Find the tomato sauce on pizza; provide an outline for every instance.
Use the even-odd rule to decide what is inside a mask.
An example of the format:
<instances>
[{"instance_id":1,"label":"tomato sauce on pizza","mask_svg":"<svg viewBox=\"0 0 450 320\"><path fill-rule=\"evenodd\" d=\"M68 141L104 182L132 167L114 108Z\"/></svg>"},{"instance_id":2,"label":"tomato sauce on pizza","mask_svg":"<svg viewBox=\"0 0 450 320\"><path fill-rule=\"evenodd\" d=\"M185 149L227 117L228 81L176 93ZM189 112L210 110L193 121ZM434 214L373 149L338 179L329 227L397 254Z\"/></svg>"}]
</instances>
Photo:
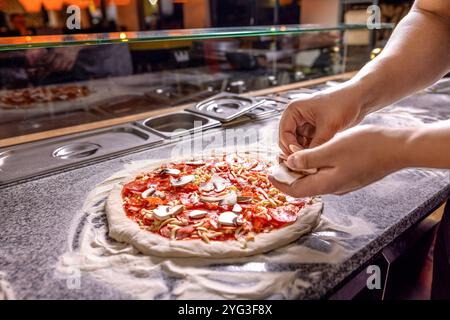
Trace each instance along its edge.
<instances>
[{"instance_id":1,"label":"tomato sauce on pizza","mask_svg":"<svg viewBox=\"0 0 450 320\"><path fill-rule=\"evenodd\" d=\"M220 157L212 157L207 159L170 163L138 176L132 181L124 185L122 191L123 207L128 217L136 222L143 229L173 240L187 240L200 239L207 243L211 241L239 240L252 241L257 233L266 233L293 223L297 220L300 211L307 203L308 199L294 199L274 188L268 179L267 172L272 164L264 160L233 154Z\"/></svg>"}]
</instances>

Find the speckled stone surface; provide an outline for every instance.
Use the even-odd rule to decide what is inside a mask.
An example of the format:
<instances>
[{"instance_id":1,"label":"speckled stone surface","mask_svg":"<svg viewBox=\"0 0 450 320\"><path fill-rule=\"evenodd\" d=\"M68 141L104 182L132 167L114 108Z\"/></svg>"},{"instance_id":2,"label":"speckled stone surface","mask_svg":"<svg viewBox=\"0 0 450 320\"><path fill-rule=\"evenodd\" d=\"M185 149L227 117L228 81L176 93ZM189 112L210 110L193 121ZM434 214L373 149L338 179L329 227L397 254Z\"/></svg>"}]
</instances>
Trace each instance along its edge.
<instances>
[{"instance_id":1,"label":"speckled stone surface","mask_svg":"<svg viewBox=\"0 0 450 320\"><path fill-rule=\"evenodd\" d=\"M68 240L69 228L74 216L79 212L88 193L97 184L123 168L125 163L139 160L169 158L174 145L169 145L147 150L64 172L0 188L0 271L5 272L6 278L12 286L18 299L127 299L132 297L82 274L81 289L68 289L66 281L55 276L54 268L58 258L70 247ZM306 273L322 272L322 276L311 280L311 286L303 290L298 298L317 299L325 296L346 278L368 261L394 239L445 201L450 195L450 173L444 170L407 169L393 174L378 182L363 189L344 196L324 196L325 216L334 221L344 223L349 216L356 216L372 224L374 229L372 234L354 238L349 244L355 252L341 264L311 264L283 265L266 263L265 270L296 270L299 274ZM379 125L400 126L423 122L450 119L450 96L417 94L382 112L370 116L365 122ZM260 135L276 132L278 118L260 122L245 124L242 129L257 128ZM222 137L223 131L210 135L210 139ZM237 270L246 266L234 266Z\"/></svg>"}]
</instances>

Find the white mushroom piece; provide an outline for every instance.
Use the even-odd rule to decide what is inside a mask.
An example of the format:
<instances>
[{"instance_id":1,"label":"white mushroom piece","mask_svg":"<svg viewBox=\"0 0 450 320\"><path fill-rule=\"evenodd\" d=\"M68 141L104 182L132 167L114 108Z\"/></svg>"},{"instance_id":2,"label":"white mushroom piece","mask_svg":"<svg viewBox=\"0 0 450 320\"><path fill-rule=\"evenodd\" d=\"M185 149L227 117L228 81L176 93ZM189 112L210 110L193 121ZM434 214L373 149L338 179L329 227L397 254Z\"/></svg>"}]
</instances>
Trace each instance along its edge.
<instances>
[{"instance_id":1,"label":"white mushroom piece","mask_svg":"<svg viewBox=\"0 0 450 320\"><path fill-rule=\"evenodd\" d=\"M152 211L153 212L153 216L155 217L159 220L165 220L181 213L184 209L183 205L172 206L174 207L163 205L161 205Z\"/></svg>"},{"instance_id":2,"label":"white mushroom piece","mask_svg":"<svg viewBox=\"0 0 450 320\"><path fill-rule=\"evenodd\" d=\"M230 183L229 181L225 179L218 175L213 175L211 178L209 183L210 183L213 185L214 189L215 192L219 193L225 190L225 189Z\"/></svg>"},{"instance_id":3,"label":"white mushroom piece","mask_svg":"<svg viewBox=\"0 0 450 320\"><path fill-rule=\"evenodd\" d=\"M284 184L291 185L296 181L306 175L315 174L317 171L317 169L305 169L299 172L293 171L288 168L284 163L280 163L282 164L276 165L274 166L269 169L269 173L273 178L279 182Z\"/></svg>"},{"instance_id":4,"label":"white mushroom piece","mask_svg":"<svg viewBox=\"0 0 450 320\"><path fill-rule=\"evenodd\" d=\"M161 169L160 174L163 175L178 176L181 172L180 170L172 168L163 168L165 169Z\"/></svg>"},{"instance_id":5,"label":"white mushroom piece","mask_svg":"<svg viewBox=\"0 0 450 320\"><path fill-rule=\"evenodd\" d=\"M149 188L141 193L141 197L145 199L146 198L147 198L151 196L155 193L156 189L152 187Z\"/></svg>"},{"instance_id":6,"label":"white mushroom piece","mask_svg":"<svg viewBox=\"0 0 450 320\"><path fill-rule=\"evenodd\" d=\"M233 207L232 210L233 212L238 213L242 212L243 209L242 208L239 204L236 203Z\"/></svg>"},{"instance_id":7,"label":"white mushroom piece","mask_svg":"<svg viewBox=\"0 0 450 320\"><path fill-rule=\"evenodd\" d=\"M165 193L161 191L157 190L153 193L154 198L155 197L157 197L164 200L166 197Z\"/></svg>"},{"instance_id":8,"label":"white mushroom piece","mask_svg":"<svg viewBox=\"0 0 450 320\"><path fill-rule=\"evenodd\" d=\"M211 202L209 203L219 202L220 205L236 205L238 196L233 192L232 192L222 196L200 196L200 198L199 198L201 202Z\"/></svg>"},{"instance_id":9,"label":"white mushroom piece","mask_svg":"<svg viewBox=\"0 0 450 320\"><path fill-rule=\"evenodd\" d=\"M237 223L238 215L235 213L231 211L227 211L220 214L218 220L219 224L225 226L233 226L237 225Z\"/></svg>"},{"instance_id":10,"label":"white mushroom piece","mask_svg":"<svg viewBox=\"0 0 450 320\"><path fill-rule=\"evenodd\" d=\"M203 210L191 210L193 211L189 212L189 217L193 219L197 219L205 217L208 213L207 211Z\"/></svg>"},{"instance_id":11,"label":"white mushroom piece","mask_svg":"<svg viewBox=\"0 0 450 320\"><path fill-rule=\"evenodd\" d=\"M185 175L187 176L182 176L178 178L170 177L170 182L172 186L177 187L182 187L194 181L195 180L195 176L193 175Z\"/></svg>"},{"instance_id":12,"label":"white mushroom piece","mask_svg":"<svg viewBox=\"0 0 450 320\"><path fill-rule=\"evenodd\" d=\"M215 190L218 194L219 193L225 190L226 186L226 185L220 182L217 182L213 184L214 186L214 192Z\"/></svg>"},{"instance_id":13,"label":"white mushroom piece","mask_svg":"<svg viewBox=\"0 0 450 320\"><path fill-rule=\"evenodd\" d=\"M188 161L185 163L188 165L197 166L201 166L205 164L205 162L203 160L199 159L198 160L194 160Z\"/></svg>"},{"instance_id":14,"label":"white mushroom piece","mask_svg":"<svg viewBox=\"0 0 450 320\"><path fill-rule=\"evenodd\" d=\"M220 205L235 205L237 202L237 197L236 193L232 192L223 197L220 202Z\"/></svg>"},{"instance_id":15,"label":"white mushroom piece","mask_svg":"<svg viewBox=\"0 0 450 320\"><path fill-rule=\"evenodd\" d=\"M209 192L214 190L215 189L214 185L210 182L206 182L208 183L204 183L199 186L199 190L202 192Z\"/></svg>"}]
</instances>

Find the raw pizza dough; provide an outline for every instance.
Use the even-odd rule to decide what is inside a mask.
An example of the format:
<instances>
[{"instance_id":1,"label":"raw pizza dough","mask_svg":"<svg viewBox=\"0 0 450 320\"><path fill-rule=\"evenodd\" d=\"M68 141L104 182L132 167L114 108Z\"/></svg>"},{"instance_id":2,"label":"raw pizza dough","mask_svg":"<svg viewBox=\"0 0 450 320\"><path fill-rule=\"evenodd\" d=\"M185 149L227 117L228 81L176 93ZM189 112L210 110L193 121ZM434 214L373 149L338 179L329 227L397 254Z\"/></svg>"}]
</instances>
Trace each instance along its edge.
<instances>
[{"instance_id":1,"label":"raw pizza dough","mask_svg":"<svg viewBox=\"0 0 450 320\"><path fill-rule=\"evenodd\" d=\"M132 245L115 241L109 237L107 224L99 223L105 216L105 202L114 186L136 172L140 168L147 167L156 160L134 161L126 165L124 169L109 177L94 187L87 197L84 204L72 221L66 242L70 245L67 250L60 258L55 268L55 277L69 280L74 274L74 270L80 270L83 276L90 277L101 283L106 284L131 297L141 299L298 299L306 298L318 300L321 296L309 290L321 281L333 280L334 276L314 268L281 270L277 268L266 268L267 265L280 265L337 264L347 259L361 248L354 247L352 239L357 239L362 236L373 235L374 227L364 220L352 215L332 221L321 215L320 222L310 234L306 234L299 240L269 252L248 257L224 259L186 258L165 258L143 255ZM264 152L264 158L276 158L277 154L269 150ZM313 214L309 219L316 220ZM261 151L264 146L256 148Z\"/></svg>"},{"instance_id":2,"label":"raw pizza dough","mask_svg":"<svg viewBox=\"0 0 450 320\"><path fill-rule=\"evenodd\" d=\"M128 182L133 181L137 174L155 169L167 161L161 161L131 174L129 178L114 186L106 202L106 212L109 228L109 236L117 241L131 244L143 254L164 257L178 258L185 257L196 257L217 259L218 258L235 258L249 256L269 251L286 245L300 238L301 236L310 232L319 224L321 214L323 210L323 203L317 200L313 204L308 205L301 209L298 219L294 223L268 233L262 233L256 234L254 240L247 242L245 249L239 241L212 241L208 244L200 240L172 240L145 230L142 230L138 224L127 217L123 208L122 191L123 185Z\"/></svg>"}]
</instances>

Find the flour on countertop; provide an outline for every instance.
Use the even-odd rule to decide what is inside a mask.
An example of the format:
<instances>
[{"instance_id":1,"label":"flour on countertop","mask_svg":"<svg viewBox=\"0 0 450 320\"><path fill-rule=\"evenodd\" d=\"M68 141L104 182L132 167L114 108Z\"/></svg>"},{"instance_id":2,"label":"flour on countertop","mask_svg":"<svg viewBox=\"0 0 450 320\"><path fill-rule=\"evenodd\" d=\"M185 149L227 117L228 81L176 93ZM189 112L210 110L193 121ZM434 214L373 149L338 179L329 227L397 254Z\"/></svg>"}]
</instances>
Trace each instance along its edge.
<instances>
[{"instance_id":1,"label":"flour on countertop","mask_svg":"<svg viewBox=\"0 0 450 320\"><path fill-rule=\"evenodd\" d=\"M11 286L7 280L6 279L6 275L4 272L0 272L0 300L15 300L15 295L13 290Z\"/></svg>"},{"instance_id":2,"label":"flour on countertop","mask_svg":"<svg viewBox=\"0 0 450 320\"><path fill-rule=\"evenodd\" d=\"M105 200L115 184L138 168L149 165L149 161L140 161L125 166L125 170L119 172L95 187L86 200L83 209L75 220L69 236L69 243L75 243L75 238L79 235L78 246L71 248L59 258L56 268L57 275L70 274L74 268L98 280L108 284L138 299L265 299L269 298L288 299L296 298L300 291L311 286L311 280L318 276L315 272L307 273L299 273L294 267L291 271L279 270L274 265L283 264L339 263L351 256L352 250L345 245L345 239L371 234L371 227L367 222L354 218L350 226L341 226L323 218L312 234L304 237L286 246L267 253L248 257L216 260L196 258L163 258L143 255L130 245L117 242L108 237L108 230L105 214ZM78 235L76 230L82 217L86 218L82 233ZM324 244L324 247L310 244Z\"/></svg>"}]
</instances>

